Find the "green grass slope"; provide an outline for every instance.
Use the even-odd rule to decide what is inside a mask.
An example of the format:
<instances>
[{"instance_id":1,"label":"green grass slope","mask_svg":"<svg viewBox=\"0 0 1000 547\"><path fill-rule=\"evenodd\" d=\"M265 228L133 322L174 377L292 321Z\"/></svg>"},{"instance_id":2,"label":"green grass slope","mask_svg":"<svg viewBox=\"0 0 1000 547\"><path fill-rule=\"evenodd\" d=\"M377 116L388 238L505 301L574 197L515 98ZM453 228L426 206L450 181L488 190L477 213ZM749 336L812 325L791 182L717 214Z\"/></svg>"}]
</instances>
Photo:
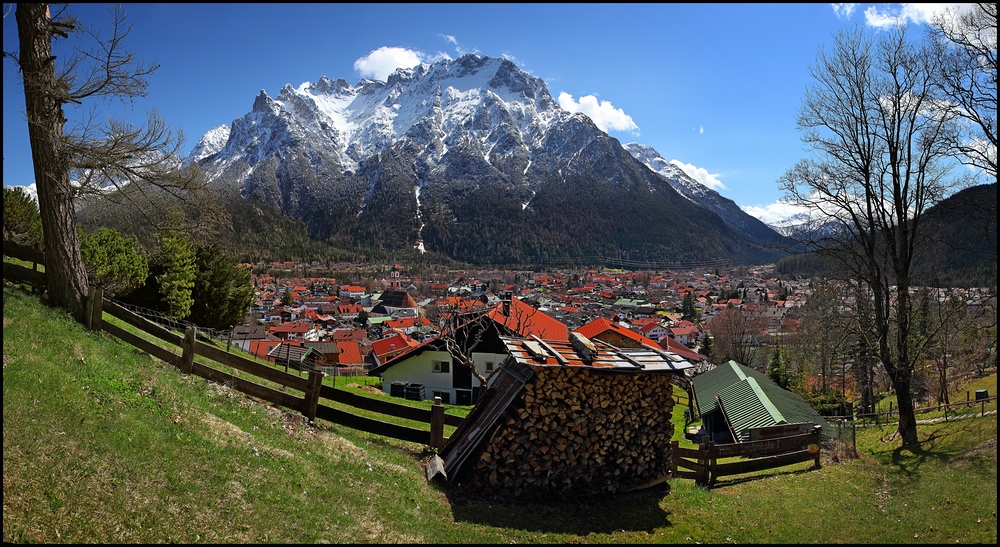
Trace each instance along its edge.
<instances>
[{"instance_id":1,"label":"green grass slope","mask_svg":"<svg viewBox=\"0 0 1000 547\"><path fill-rule=\"evenodd\" d=\"M921 450L900 450L896 441L885 441L893 426L857 429L860 458L843 462L825 461L818 471L806 463L743 477L727 477L711 490L695 487L692 480L673 479L670 493L590 504L503 504L457 496L439 484L426 482L422 466L430 456L425 448L322 422L310 427L299 416L259 403L227 387L184 374L104 334L87 332L62 312L45 307L37 298L7 284L3 294L3 541L17 543L634 543L996 543L996 416L920 425Z\"/></svg>"}]
</instances>

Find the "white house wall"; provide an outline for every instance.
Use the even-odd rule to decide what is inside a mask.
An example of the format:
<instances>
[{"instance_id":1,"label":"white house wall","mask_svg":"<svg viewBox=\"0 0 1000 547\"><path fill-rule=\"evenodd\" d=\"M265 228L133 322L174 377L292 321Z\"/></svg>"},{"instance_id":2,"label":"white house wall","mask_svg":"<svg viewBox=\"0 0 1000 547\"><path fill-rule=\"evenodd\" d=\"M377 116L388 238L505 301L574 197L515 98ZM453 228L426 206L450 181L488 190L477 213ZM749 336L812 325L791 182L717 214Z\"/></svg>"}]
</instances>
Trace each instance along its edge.
<instances>
[{"instance_id":1,"label":"white house wall","mask_svg":"<svg viewBox=\"0 0 1000 547\"><path fill-rule=\"evenodd\" d=\"M390 394L392 383L399 381L415 384L420 384L424 386L425 399L433 400L435 392L449 393L452 405L457 399L457 389L453 387L453 375L456 367L463 366L456 363L448 352L425 350L417 355L393 365L382 372L383 386L383 393ZM493 371L486 372L486 362L493 362L495 371L506 358L506 354L473 353L473 358L478 372L488 378ZM448 373L439 373L431 371L435 361L447 361L451 362ZM473 376L471 385L478 387L478 380Z\"/></svg>"}]
</instances>

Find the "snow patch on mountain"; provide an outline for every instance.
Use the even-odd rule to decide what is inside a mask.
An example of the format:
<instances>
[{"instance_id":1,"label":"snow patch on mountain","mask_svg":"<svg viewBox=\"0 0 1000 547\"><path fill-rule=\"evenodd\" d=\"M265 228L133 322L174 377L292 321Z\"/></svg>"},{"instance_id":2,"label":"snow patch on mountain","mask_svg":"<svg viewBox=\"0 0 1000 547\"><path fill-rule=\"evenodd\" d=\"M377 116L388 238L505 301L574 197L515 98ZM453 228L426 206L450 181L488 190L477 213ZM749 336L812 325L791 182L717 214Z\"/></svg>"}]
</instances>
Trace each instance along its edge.
<instances>
[{"instance_id":1,"label":"snow patch on mountain","mask_svg":"<svg viewBox=\"0 0 1000 547\"><path fill-rule=\"evenodd\" d=\"M218 153L232 159L241 158L254 165L270 151L280 147L286 139L297 142L323 143L321 147L334 154L345 172L355 171L360 162L383 151L413 131L422 135L428 132L439 141L438 157L447 150L449 138L465 138L471 135L481 143L486 161L504 134L514 131L528 147L541 143L547 129L555 122L570 116L551 99L542 80L525 74L508 60L470 55L452 61L448 60L395 71L385 82L362 78L355 87L342 79L333 80L324 76L314 83L306 82L295 88L287 84L273 100L263 90L255 101L252 112L233 122L232 128L223 125L207 133L193 150L188 161L198 161ZM489 115L483 116L484 105Z\"/></svg>"},{"instance_id":2,"label":"snow patch on mountain","mask_svg":"<svg viewBox=\"0 0 1000 547\"><path fill-rule=\"evenodd\" d=\"M184 164L187 165L213 155L219 152L225 147L230 135L230 127L227 123L207 131L194 147L191 152L185 160Z\"/></svg>"},{"instance_id":3,"label":"snow patch on mountain","mask_svg":"<svg viewBox=\"0 0 1000 547\"><path fill-rule=\"evenodd\" d=\"M630 154L644 164L651 170L664 178L683 196L689 200L696 203L708 197L712 191L688 175L678 166L664 159L655 149L648 145L632 142L622 145Z\"/></svg>"}]
</instances>

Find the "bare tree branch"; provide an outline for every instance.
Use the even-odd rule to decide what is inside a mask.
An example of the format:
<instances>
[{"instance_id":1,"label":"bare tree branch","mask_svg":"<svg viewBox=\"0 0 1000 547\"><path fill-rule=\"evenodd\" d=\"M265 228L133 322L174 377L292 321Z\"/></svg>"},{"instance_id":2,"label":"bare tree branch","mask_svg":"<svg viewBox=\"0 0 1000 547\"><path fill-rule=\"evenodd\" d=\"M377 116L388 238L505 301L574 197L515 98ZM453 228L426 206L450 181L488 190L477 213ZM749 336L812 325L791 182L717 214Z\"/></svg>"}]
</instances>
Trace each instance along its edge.
<instances>
[{"instance_id":1,"label":"bare tree branch","mask_svg":"<svg viewBox=\"0 0 1000 547\"><path fill-rule=\"evenodd\" d=\"M948 135L952 134L955 114L934 107L934 56L908 39L905 26L877 35L862 27L853 27L838 35L831 55L821 48L810 71L816 82L808 89L797 121L805 142L816 155L799 163L778 181L788 200L805 206L832 228L815 233L801 242L806 248L832 258L843 268L843 277L859 283L870 299L870 312L859 331L869 334L870 351L891 376L901 411L898 432L906 446L917 443L911 384L914 373L912 339L910 282L926 210L949 194L960 182L950 176Z\"/></svg>"}]
</instances>

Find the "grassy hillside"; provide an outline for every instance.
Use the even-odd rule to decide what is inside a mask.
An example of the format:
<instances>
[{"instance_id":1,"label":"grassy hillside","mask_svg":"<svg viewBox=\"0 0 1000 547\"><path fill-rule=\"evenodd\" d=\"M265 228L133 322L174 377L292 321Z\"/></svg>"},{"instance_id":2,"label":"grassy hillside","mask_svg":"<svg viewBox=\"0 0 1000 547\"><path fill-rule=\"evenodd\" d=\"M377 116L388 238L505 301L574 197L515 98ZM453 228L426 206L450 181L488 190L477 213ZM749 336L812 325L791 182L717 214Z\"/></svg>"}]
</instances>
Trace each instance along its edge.
<instances>
[{"instance_id":1,"label":"grassy hillside","mask_svg":"<svg viewBox=\"0 0 1000 547\"><path fill-rule=\"evenodd\" d=\"M103 334L94 334L20 290L5 285L3 298L3 540L18 543L216 543L695 543L996 543L997 416L920 425L921 450L901 450L897 441L882 442L893 432L892 426L857 429L860 458L837 463L826 458L818 471L804 463L757 475L728 477L711 490L695 487L689 479L673 479L668 494L590 504L501 504L454 495L442 485L426 482L422 466L431 454L421 445L395 441L326 423L308 426L299 417L259 403L226 387L184 374Z\"/></svg>"}]
</instances>

